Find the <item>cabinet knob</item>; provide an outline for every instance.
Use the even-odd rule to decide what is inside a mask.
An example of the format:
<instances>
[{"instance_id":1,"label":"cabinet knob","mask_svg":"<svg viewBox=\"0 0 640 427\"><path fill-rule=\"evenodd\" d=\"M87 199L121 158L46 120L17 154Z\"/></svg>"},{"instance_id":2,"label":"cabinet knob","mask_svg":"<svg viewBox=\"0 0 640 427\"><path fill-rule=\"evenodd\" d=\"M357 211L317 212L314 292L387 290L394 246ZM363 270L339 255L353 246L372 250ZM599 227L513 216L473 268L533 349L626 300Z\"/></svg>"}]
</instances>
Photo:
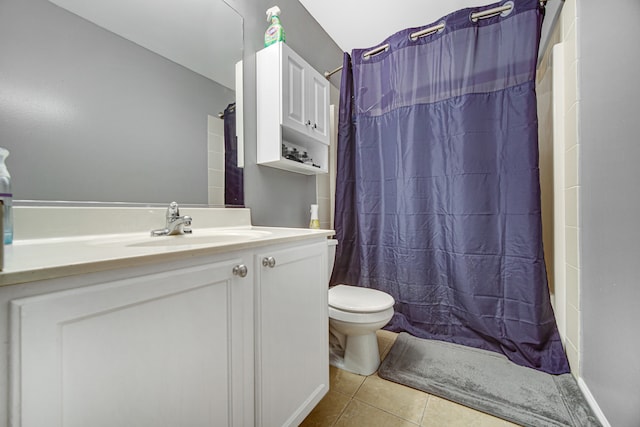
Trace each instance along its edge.
<instances>
[{"instance_id":1,"label":"cabinet knob","mask_svg":"<svg viewBox=\"0 0 640 427\"><path fill-rule=\"evenodd\" d=\"M275 267L276 263L276 262L275 258L271 257L264 257L262 261L262 265L266 267L273 268Z\"/></svg>"},{"instance_id":2,"label":"cabinet knob","mask_svg":"<svg viewBox=\"0 0 640 427\"><path fill-rule=\"evenodd\" d=\"M317 125L315 122L313 125L314 130L315 129L317 129Z\"/></svg>"},{"instance_id":3,"label":"cabinet knob","mask_svg":"<svg viewBox=\"0 0 640 427\"><path fill-rule=\"evenodd\" d=\"M233 267L232 271L233 275L237 276L242 277L242 278L246 276L248 272L248 268L244 264L240 264Z\"/></svg>"},{"instance_id":4,"label":"cabinet knob","mask_svg":"<svg viewBox=\"0 0 640 427\"><path fill-rule=\"evenodd\" d=\"M311 121L309 120L307 120L305 124L307 125L311 125Z\"/></svg>"}]
</instances>

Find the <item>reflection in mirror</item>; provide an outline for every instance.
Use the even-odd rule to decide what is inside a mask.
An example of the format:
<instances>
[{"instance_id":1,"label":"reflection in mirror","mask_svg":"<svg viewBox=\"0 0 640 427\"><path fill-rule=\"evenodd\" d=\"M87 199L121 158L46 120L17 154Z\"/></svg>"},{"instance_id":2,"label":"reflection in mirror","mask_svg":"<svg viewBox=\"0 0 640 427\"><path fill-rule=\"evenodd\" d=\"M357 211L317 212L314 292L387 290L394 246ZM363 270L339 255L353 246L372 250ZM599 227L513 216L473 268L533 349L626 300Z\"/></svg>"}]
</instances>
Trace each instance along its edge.
<instances>
[{"instance_id":1,"label":"reflection in mirror","mask_svg":"<svg viewBox=\"0 0 640 427\"><path fill-rule=\"evenodd\" d=\"M12 151L8 164L13 177L15 199L144 203L219 204L225 204L225 121L220 116L236 103L236 65L242 58L242 18L223 1L141 0L4 0L0 6L0 55L3 59L3 74L0 79L0 111L3 121L0 131L0 144ZM230 192L235 203L241 203L241 158L237 158L232 171L239 176ZM230 143L236 142L235 132L229 132ZM228 154L235 152L231 143Z\"/></svg>"}]
</instances>

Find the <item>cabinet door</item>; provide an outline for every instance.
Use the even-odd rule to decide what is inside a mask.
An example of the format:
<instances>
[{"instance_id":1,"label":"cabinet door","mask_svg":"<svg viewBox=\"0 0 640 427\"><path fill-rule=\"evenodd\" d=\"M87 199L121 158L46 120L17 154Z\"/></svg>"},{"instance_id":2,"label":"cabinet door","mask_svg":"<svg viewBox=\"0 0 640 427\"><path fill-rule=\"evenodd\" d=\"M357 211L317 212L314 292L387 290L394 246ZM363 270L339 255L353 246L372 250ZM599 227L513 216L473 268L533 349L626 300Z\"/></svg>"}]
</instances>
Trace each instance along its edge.
<instances>
[{"instance_id":1,"label":"cabinet door","mask_svg":"<svg viewBox=\"0 0 640 427\"><path fill-rule=\"evenodd\" d=\"M232 274L233 267L242 261L237 259L209 265L192 267L11 301L12 342L11 347L12 425L25 427L202 426L250 425L253 417L250 385L246 385L243 378L243 353L252 351L242 338L246 334L243 311L252 309L252 282L250 277L240 278Z\"/></svg>"},{"instance_id":2,"label":"cabinet door","mask_svg":"<svg viewBox=\"0 0 640 427\"><path fill-rule=\"evenodd\" d=\"M308 97L309 101L309 115L311 122L311 130L315 138L321 142L328 145L330 143L329 124L329 84L327 80L314 70L314 72L310 73L308 86L310 93Z\"/></svg>"},{"instance_id":3,"label":"cabinet door","mask_svg":"<svg viewBox=\"0 0 640 427\"><path fill-rule=\"evenodd\" d=\"M265 427L294 426L299 424L328 391L329 379L328 349L327 266L327 242L321 243L271 251L267 250L256 257L257 290L256 333L256 388L256 425Z\"/></svg>"},{"instance_id":4,"label":"cabinet door","mask_svg":"<svg viewBox=\"0 0 640 427\"><path fill-rule=\"evenodd\" d=\"M305 134L309 131L307 112L306 86L307 72L305 62L296 54L289 49L282 48L282 91L282 124ZM272 108L277 108L278 100L274 99Z\"/></svg>"}]
</instances>

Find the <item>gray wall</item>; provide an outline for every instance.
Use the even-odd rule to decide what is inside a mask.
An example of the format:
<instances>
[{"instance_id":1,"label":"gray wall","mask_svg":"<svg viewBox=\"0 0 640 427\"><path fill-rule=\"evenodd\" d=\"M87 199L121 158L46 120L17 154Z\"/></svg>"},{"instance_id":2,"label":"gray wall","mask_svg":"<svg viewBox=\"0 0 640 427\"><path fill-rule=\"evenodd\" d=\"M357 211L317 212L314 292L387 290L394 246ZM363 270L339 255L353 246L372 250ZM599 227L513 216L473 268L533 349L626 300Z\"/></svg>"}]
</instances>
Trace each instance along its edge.
<instances>
[{"instance_id":1,"label":"gray wall","mask_svg":"<svg viewBox=\"0 0 640 427\"><path fill-rule=\"evenodd\" d=\"M578 3L580 109L579 126L581 190L580 197L581 227L581 289L583 354L582 359L582 376L611 425L617 427L637 427L640 423L640 245L640 87L638 80L640 73L640 3L636 0L619 0L613 10L605 10L602 2L586 1Z\"/></svg>"},{"instance_id":2,"label":"gray wall","mask_svg":"<svg viewBox=\"0 0 640 427\"><path fill-rule=\"evenodd\" d=\"M251 208L253 224L260 225L307 227L309 222L309 205L316 201L315 177L298 174L263 166L256 165L256 113L255 52L263 48L264 35L267 25L265 10L277 3L282 11L281 21L286 33L286 42L313 67L320 72L333 69L342 64L342 52L335 43L309 14L297 0L226 0L244 16L245 58L244 70L245 96L244 114L245 128L245 204ZM339 85L340 73L332 76L331 81ZM331 103L337 104L335 93Z\"/></svg>"},{"instance_id":3,"label":"gray wall","mask_svg":"<svg viewBox=\"0 0 640 427\"><path fill-rule=\"evenodd\" d=\"M0 144L11 150L9 165L13 180L15 197L19 199L127 201L133 202L165 202L170 199L185 203L206 203L207 194L206 157L206 114L216 114L227 106L210 102L218 96L201 89L201 77L75 16L44 0L1 0L0 9L0 89L25 89L66 95L60 99L69 102L69 109L60 104L51 112L44 107L41 116L31 114L38 109L32 105L29 115L14 107L0 105ZM251 208L254 224L277 226L308 226L310 205L316 201L315 177L302 175L256 165L255 52L263 48L263 36L267 25L265 11L275 3L271 0L226 0L244 18L245 167L245 204ZM297 0L282 0L277 2L282 11L282 19L289 45L320 72L333 69L342 63L342 52ZM76 154L73 158L64 157L50 147L34 168L20 167L24 159L35 155L36 142L46 147L49 142L71 146ZM128 132L127 139L112 124L91 119L83 112L99 113L105 109L118 110ZM134 191L127 200L120 196L118 189L133 185ZM170 91L177 81L187 88L186 96ZM170 177L183 174L191 172L187 186ZM80 165L80 172L59 174L69 164ZM132 96L131 86L146 89L147 94ZM71 134L71 125L82 128L81 138ZM332 103L338 103L336 91L332 91ZM108 81L119 81L120 86L106 85ZM340 73L332 76L332 82L339 82ZM106 78L88 78L96 73ZM163 87L167 90L157 94L157 87ZM88 140L99 142L89 146Z\"/></svg>"},{"instance_id":4,"label":"gray wall","mask_svg":"<svg viewBox=\"0 0 640 427\"><path fill-rule=\"evenodd\" d=\"M233 91L76 16L45 0L1 0L0 5L0 144L11 151L8 163L13 180L14 198L22 199L87 201L156 202L207 203L207 114L215 115L236 99Z\"/></svg>"}]
</instances>

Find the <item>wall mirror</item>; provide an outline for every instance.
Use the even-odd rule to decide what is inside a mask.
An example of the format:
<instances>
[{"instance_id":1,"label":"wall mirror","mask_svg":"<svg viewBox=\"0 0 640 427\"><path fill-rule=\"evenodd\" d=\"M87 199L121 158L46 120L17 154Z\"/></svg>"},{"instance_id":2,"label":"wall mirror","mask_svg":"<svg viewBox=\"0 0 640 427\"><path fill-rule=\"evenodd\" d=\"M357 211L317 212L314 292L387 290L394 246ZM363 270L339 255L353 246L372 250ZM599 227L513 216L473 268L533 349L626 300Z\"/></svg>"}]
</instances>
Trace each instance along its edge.
<instances>
[{"instance_id":1,"label":"wall mirror","mask_svg":"<svg viewBox=\"0 0 640 427\"><path fill-rule=\"evenodd\" d=\"M241 103L236 99L242 83L243 18L222 0L4 0L0 20L3 36L0 45L4 74L0 80L0 112L5 119L0 129L0 144L11 151L7 164L12 174L14 199L22 200L86 202L167 203L174 200L181 204L242 205L242 144L238 148L236 121L241 131Z\"/></svg>"}]
</instances>

